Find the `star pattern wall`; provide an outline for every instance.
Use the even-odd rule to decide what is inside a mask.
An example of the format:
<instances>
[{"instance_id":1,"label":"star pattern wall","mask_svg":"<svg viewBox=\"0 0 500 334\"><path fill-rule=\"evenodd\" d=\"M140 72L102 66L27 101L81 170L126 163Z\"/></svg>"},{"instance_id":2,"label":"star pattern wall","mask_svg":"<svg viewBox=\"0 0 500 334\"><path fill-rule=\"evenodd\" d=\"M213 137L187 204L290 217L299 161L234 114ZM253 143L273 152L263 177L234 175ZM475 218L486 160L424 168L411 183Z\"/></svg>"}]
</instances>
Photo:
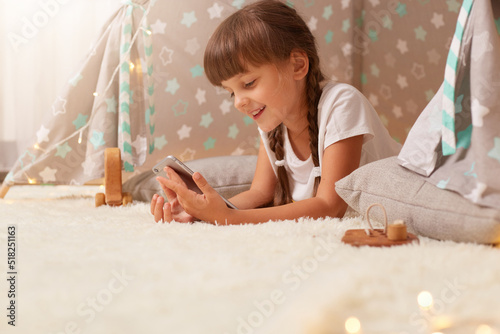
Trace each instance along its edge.
<instances>
[{"instance_id":1,"label":"star pattern wall","mask_svg":"<svg viewBox=\"0 0 500 334\"><path fill-rule=\"evenodd\" d=\"M258 133L254 120L236 110L228 93L222 89L211 86L205 76L203 65L203 51L210 35L224 18L253 0L213 0L205 2L188 0L184 1L146 1L148 28L138 30L144 10L135 6L131 34L139 33L131 49L131 64L123 64L130 73L130 86L126 87L131 97L129 109L120 106L118 81L112 75L120 54L120 36L124 27L119 14L104 30L80 67L68 75L68 84L54 100L51 118L42 123L34 138L34 147L27 148L7 179L23 184L29 178L42 182L79 184L102 176L104 149L109 146L118 146L119 131L130 134L131 141L126 149L136 157L146 157L145 164L135 167L136 172L147 170L166 155L173 154L184 160L231 154L256 154L258 150ZM393 136L402 143L418 115L437 90L442 81L447 52L461 2L456 0L402 0L398 1L316 0L284 0L288 5L297 9L317 39L323 70L329 79L353 84L368 98ZM117 123L118 109L130 113L130 124L126 127ZM148 95L154 96L154 105L148 108ZM149 38L152 42L151 47L143 47ZM120 12L130 10L129 5L124 5ZM500 32L500 17L496 22Z\"/></svg>"},{"instance_id":2,"label":"star pattern wall","mask_svg":"<svg viewBox=\"0 0 500 334\"><path fill-rule=\"evenodd\" d=\"M445 1L382 1L368 1L363 8L355 8L359 16L353 20L354 41L362 45L362 56L354 59L354 67L359 69L359 73L354 72L352 83L357 86L372 103L392 135L398 142L404 142L410 129L418 116L437 91L443 80L447 54L462 1L451 0Z\"/></svg>"}]
</instances>

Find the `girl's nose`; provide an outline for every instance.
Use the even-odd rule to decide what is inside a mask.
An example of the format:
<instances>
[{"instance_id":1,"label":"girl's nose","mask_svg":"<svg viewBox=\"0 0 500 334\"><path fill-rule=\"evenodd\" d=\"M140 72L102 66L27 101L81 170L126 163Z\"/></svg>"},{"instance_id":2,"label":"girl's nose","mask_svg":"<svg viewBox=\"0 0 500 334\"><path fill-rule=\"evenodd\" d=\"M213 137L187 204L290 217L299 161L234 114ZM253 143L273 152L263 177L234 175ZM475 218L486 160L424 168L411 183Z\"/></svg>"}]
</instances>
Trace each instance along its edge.
<instances>
[{"instance_id":1,"label":"girl's nose","mask_svg":"<svg viewBox=\"0 0 500 334\"><path fill-rule=\"evenodd\" d=\"M243 108L249 103L249 99L243 96L244 97L238 97L236 94L234 97L234 104L237 109L241 111L242 109Z\"/></svg>"}]
</instances>

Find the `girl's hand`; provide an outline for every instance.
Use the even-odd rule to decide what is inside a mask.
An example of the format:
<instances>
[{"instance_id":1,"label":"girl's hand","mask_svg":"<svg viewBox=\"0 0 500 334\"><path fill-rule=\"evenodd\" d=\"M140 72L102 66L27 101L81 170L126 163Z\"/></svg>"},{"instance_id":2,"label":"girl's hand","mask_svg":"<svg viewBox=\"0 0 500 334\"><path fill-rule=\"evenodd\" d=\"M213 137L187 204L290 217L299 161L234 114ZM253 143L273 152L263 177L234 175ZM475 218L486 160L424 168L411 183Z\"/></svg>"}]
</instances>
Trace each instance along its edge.
<instances>
[{"instance_id":1,"label":"girl's hand","mask_svg":"<svg viewBox=\"0 0 500 334\"><path fill-rule=\"evenodd\" d=\"M165 202L163 197L155 193L151 201L151 213L154 217L155 222L169 222L173 221L180 222L192 222L196 220L196 218L186 213L180 205L176 199L172 202Z\"/></svg>"},{"instance_id":2,"label":"girl's hand","mask_svg":"<svg viewBox=\"0 0 500 334\"><path fill-rule=\"evenodd\" d=\"M179 176L174 170L166 166L165 170L170 179L158 178L163 190L170 195L175 194L175 199L183 209L186 214L197 218L207 222L216 222L224 224L225 220L227 219L231 209L229 209L224 201L220 196L208 183L201 174L197 172L193 174L193 179L200 189L203 194L199 194L189 189ZM172 202L172 211L174 206Z\"/></svg>"},{"instance_id":3,"label":"girl's hand","mask_svg":"<svg viewBox=\"0 0 500 334\"><path fill-rule=\"evenodd\" d=\"M151 213L154 217L155 222L170 222L174 220L178 222L192 222L196 220L196 218L186 213L180 203L175 192L166 187L162 183L159 179L167 180L162 177L158 177L157 179L164 192L167 197L168 202L165 202L163 197L157 194L154 195L151 201L151 205L150 209Z\"/></svg>"}]
</instances>

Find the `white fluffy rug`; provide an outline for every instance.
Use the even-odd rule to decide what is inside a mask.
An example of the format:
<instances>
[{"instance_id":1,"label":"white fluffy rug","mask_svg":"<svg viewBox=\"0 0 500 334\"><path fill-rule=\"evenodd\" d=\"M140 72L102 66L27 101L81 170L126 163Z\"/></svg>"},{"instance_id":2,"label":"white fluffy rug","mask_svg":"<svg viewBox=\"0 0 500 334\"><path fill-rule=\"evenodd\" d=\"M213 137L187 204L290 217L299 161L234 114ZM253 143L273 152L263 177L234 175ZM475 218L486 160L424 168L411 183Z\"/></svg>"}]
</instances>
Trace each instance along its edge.
<instances>
[{"instance_id":1,"label":"white fluffy rug","mask_svg":"<svg viewBox=\"0 0 500 334\"><path fill-rule=\"evenodd\" d=\"M306 333L311 334L346 333L346 324L360 324L358 333L500 333L500 249L480 245L445 242L420 237L420 244L388 248L355 248L342 244L340 240L346 229L365 226L361 217L338 219L269 222L265 224L238 226L214 226L202 223L188 224L154 224L148 212L148 203L136 203L129 207L94 207L93 199L98 187L66 187L18 186L11 189L4 200L0 200L0 303L2 311L0 333L100 333L247 334L257 333L282 334ZM7 225L16 225L17 260L16 327L8 325L9 290L7 260ZM424 290L433 295L433 304L426 309L420 307L416 298Z\"/></svg>"}]
</instances>

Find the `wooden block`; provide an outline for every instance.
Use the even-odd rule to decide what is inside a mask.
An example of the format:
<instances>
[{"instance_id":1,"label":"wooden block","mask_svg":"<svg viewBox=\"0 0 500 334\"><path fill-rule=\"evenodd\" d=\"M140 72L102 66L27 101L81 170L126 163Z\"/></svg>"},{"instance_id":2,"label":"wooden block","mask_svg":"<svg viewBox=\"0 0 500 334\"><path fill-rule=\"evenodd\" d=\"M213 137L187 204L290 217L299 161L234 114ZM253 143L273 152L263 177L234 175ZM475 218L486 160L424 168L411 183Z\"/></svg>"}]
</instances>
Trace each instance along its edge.
<instances>
[{"instance_id":1,"label":"wooden block","mask_svg":"<svg viewBox=\"0 0 500 334\"><path fill-rule=\"evenodd\" d=\"M124 192L122 195L122 205L126 206L127 205L131 204L133 201L132 195L128 192Z\"/></svg>"},{"instance_id":2,"label":"wooden block","mask_svg":"<svg viewBox=\"0 0 500 334\"><path fill-rule=\"evenodd\" d=\"M122 205L122 187L121 154L119 148L106 148L105 153L105 191L106 203L111 206Z\"/></svg>"},{"instance_id":3,"label":"wooden block","mask_svg":"<svg viewBox=\"0 0 500 334\"><path fill-rule=\"evenodd\" d=\"M371 234L369 237L364 229L352 229L346 231L344 236L341 241L345 243L356 247L363 246L388 247L406 244L414 242L419 243L418 237L410 233L408 233L406 240L389 240L383 230L384 229L377 229L371 230Z\"/></svg>"},{"instance_id":4,"label":"wooden block","mask_svg":"<svg viewBox=\"0 0 500 334\"><path fill-rule=\"evenodd\" d=\"M105 195L104 193L97 193L95 196L95 207L99 207L106 204Z\"/></svg>"},{"instance_id":5,"label":"wooden block","mask_svg":"<svg viewBox=\"0 0 500 334\"><path fill-rule=\"evenodd\" d=\"M392 224L389 224L387 228L387 238L392 241L405 240L407 239L407 229L405 224L401 221L396 221Z\"/></svg>"}]
</instances>

